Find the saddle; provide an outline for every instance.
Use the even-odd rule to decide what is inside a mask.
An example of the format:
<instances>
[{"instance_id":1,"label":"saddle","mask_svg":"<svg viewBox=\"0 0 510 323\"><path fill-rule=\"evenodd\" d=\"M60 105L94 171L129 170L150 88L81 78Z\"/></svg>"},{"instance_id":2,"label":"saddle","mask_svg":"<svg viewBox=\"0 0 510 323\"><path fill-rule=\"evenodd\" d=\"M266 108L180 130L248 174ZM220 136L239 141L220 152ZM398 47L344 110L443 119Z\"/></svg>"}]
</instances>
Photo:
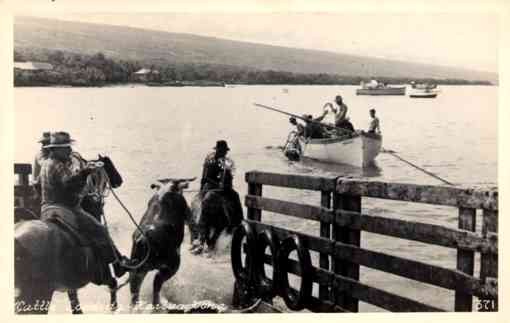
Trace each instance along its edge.
<instances>
[{"instance_id":1,"label":"saddle","mask_svg":"<svg viewBox=\"0 0 510 323\"><path fill-rule=\"evenodd\" d=\"M86 247L90 247L92 243L91 239L81 234L79 228L80 228L78 216L71 210L67 208L59 206L50 206L43 209L41 213L41 220L47 222L56 224L60 228L71 236L72 239L80 246Z\"/></svg>"}]
</instances>

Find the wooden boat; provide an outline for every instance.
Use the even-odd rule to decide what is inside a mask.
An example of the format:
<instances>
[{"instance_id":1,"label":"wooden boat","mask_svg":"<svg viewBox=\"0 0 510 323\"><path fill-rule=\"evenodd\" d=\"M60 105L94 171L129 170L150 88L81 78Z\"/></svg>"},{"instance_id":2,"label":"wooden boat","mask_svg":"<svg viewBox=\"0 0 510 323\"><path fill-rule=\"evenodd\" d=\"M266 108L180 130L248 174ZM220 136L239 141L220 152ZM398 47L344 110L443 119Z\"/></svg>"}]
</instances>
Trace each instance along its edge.
<instances>
[{"instance_id":1,"label":"wooden boat","mask_svg":"<svg viewBox=\"0 0 510 323\"><path fill-rule=\"evenodd\" d=\"M356 95L405 95L406 90L405 86L392 87L385 84L379 83L373 79L370 83L361 82L361 88L356 90Z\"/></svg>"},{"instance_id":2,"label":"wooden boat","mask_svg":"<svg viewBox=\"0 0 510 323\"><path fill-rule=\"evenodd\" d=\"M305 139L301 137L299 138L302 151L302 157L318 160L324 162L353 165L359 167L365 167L371 165L381 150L382 142L382 136L375 134L362 132L351 138L335 138L313 139Z\"/></svg>"}]
</instances>

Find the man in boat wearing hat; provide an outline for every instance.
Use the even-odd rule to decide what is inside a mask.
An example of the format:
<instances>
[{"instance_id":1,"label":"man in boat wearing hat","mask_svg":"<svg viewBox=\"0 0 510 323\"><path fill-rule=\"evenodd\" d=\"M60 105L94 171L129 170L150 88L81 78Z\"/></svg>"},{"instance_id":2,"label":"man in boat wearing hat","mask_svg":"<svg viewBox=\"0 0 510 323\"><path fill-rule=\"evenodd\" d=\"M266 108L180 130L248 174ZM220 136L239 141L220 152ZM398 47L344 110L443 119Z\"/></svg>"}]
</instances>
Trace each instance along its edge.
<instances>
[{"instance_id":1,"label":"man in boat wearing hat","mask_svg":"<svg viewBox=\"0 0 510 323\"><path fill-rule=\"evenodd\" d=\"M243 218L243 210L238 193L233 188L233 174L235 170L235 163L226 155L230 149L225 140L218 140L214 149L215 151L207 155L204 162L201 183L200 193L203 198L202 205L207 205L208 199L215 198L214 194L208 194L208 192L213 191L222 195L232 208L232 214L228 214L229 218L229 227L234 227L240 224ZM199 223L199 227L203 230L203 224Z\"/></svg>"},{"instance_id":2,"label":"man in boat wearing hat","mask_svg":"<svg viewBox=\"0 0 510 323\"><path fill-rule=\"evenodd\" d=\"M129 260L125 257L120 255L104 226L91 215L82 209L80 205L82 197L82 192L87 182L87 176L97 169L93 166L88 166L78 169L73 166L71 145L73 141L67 132L56 132L51 134L49 143L43 147L48 149L48 157L42 162L40 176L42 202L41 213L41 219L63 223L74 231L85 236L94 248L95 254L104 264L100 277L106 279L94 282L98 284L105 283L109 271L106 265L120 258L120 262L113 263L116 276L120 277L125 273Z\"/></svg>"}]
</instances>

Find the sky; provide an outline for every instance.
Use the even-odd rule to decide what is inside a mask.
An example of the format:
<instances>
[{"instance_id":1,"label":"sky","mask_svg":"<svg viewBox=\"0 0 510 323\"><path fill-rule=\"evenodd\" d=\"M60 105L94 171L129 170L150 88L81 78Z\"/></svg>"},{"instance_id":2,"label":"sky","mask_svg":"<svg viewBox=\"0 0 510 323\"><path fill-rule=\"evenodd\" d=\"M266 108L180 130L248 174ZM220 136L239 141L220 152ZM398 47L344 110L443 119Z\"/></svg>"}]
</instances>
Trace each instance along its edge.
<instances>
[{"instance_id":1,"label":"sky","mask_svg":"<svg viewBox=\"0 0 510 323\"><path fill-rule=\"evenodd\" d=\"M148 12L130 13L94 13L62 14L56 13L34 14L38 16L66 20L127 26L181 33L187 33L259 43L292 47L324 50L341 53L460 67L492 72L498 72L499 25L498 14L487 12L423 13L340 13L324 12L276 13L152 13Z\"/></svg>"}]
</instances>

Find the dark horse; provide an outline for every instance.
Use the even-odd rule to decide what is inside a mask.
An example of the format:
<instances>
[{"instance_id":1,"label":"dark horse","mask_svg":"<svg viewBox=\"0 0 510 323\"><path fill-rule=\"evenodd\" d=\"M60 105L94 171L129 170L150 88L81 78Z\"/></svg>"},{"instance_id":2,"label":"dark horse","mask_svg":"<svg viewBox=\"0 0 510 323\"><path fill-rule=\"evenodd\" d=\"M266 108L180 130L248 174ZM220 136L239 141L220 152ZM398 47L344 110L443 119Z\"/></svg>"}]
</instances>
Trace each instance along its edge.
<instances>
[{"instance_id":1,"label":"dark horse","mask_svg":"<svg viewBox=\"0 0 510 323\"><path fill-rule=\"evenodd\" d=\"M47 314L54 291L67 291L70 299L73 313L81 313L76 290L91 282L98 282L98 268L105 266L98 262L89 243L85 242L83 237L77 237L75 230L65 224L52 221L30 220L15 223L15 239L14 243L15 267L15 312L21 314ZM89 176L83 207L95 217L100 218L103 212L104 194L108 184L115 188L122 184L122 178L109 158L100 156L96 162L102 162L102 167ZM111 277L103 277L102 283L106 282L111 288L111 297L112 307L116 306L116 280Z\"/></svg>"},{"instance_id":2,"label":"dark horse","mask_svg":"<svg viewBox=\"0 0 510 323\"><path fill-rule=\"evenodd\" d=\"M163 283L175 275L180 265L180 247L184 237L184 229L185 223L189 218L191 213L187 203L181 192L193 179L171 179L159 180L159 184L150 185L157 190L148 203L148 207L139 225L142 231L137 229L133 235L133 244L131 258L140 261L138 265L130 271L131 308L136 306L139 301L139 294L141 285L147 273L152 270L158 270L153 283L153 310L157 310L160 305L160 293Z\"/></svg>"},{"instance_id":3,"label":"dark horse","mask_svg":"<svg viewBox=\"0 0 510 323\"><path fill-rule=\"evenodd\" d=\"M214 250L218 239L220 235L224 230L228 233L232 232L233 228L240 224L243 218L243 211L239 201L239 197L235 191L231 190L212 189L206 192L199 192L194 198L191 204L192 216L189 223L190 236L192 247L192 252L196 254L203 252L202 251L205 244L209 250Z\"/></svg>"}]
</instances>

